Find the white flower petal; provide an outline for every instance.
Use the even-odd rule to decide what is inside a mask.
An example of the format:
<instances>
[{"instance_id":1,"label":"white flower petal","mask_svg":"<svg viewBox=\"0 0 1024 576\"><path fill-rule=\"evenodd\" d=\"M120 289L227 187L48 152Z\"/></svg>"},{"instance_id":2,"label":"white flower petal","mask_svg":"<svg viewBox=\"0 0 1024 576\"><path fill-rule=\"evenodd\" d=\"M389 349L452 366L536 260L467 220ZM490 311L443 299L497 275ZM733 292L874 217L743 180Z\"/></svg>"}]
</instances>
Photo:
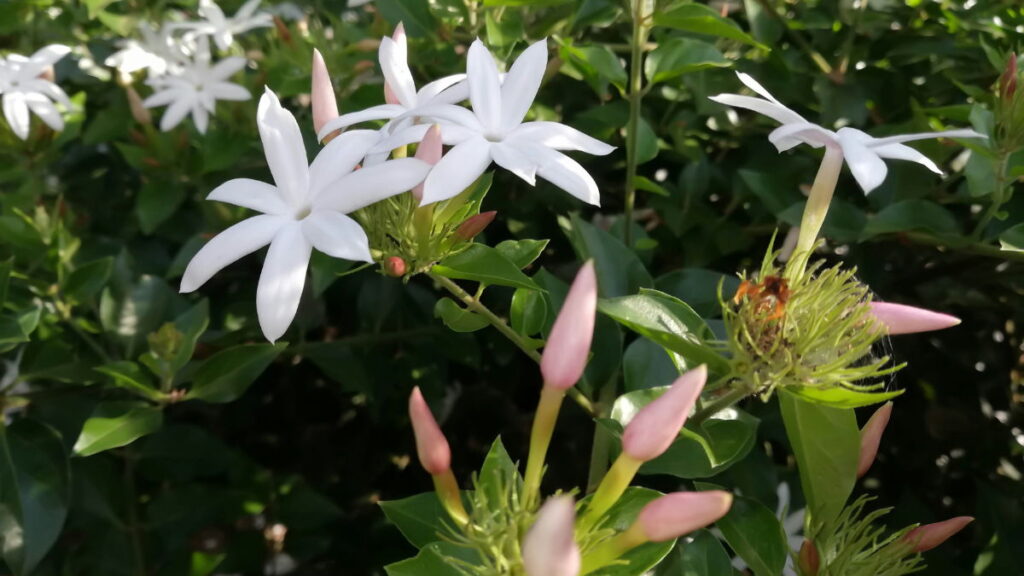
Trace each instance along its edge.
<instances>
[{"instance_id":1,"label":"white flower petal","mask_svg":"<svg viewBox=\"0 0 1024 576\"><path fill-rule=\"evenodd\" d=\"M439 79L427 84L420 89L417 95L417 105L443 104L455 104L469 99L469 88L465 74L458 74Z\"/></svg>"},{"instance_id":2,"label":"white flower petal","mask_svg":"<svg viewBox=\"0 0 1024 576\"><path fill-rule=\"evenodd\" d=\"M491 144L483 138L477 137L457 145L449 151L431 171L425 180L421 205L425 205L451 198L459 194L480 177L491 163Z\"/></svg>"},{"instance_id":3,"label":"white flower petal","mask_svg":"<svg viewBox=\"0 0 1024 576\"><path fill-rule=\"evenodd\" d=\"M405 158L385 162L358 170L342 177L332 187L331 191L319 195L314 201L314 210L334 210L344 213L349 213L394 195L408 191L422 182L431 169L429 164L414 158Z\"/></svg>"},{"instance_id":4,"label":"white flower petal","mask_svg":"<svg viewBox=\"0 0 1024 576\"><path fill-rule=\"evenodd\" d=\"M543 39L529 46L515 61L501 86L501 94L502 134L510 131L520 124L525 117L535 98L541 84L547 64L547 40Z\"/></svg>"},{"instance_id":5,"label":"white flower petal","mask_svg":"<svg viewBox=\"0 0 1024 576\"><path fill-rule=\"evenodd\" d=\"M218 100L237 101L243 101L251 99L251 94L247 89L239 85L227 82L217 82L206 87L206 93Z\"/></svg>"},{"instance_id":6,"label":"white flower petal","mask_svg":"<svg viewBox=\"0 0 1024 576\"><path fill-rule=\"evenodd\" d=\"M858 130L839 130L838 137L845 159L858 183L867 195L883 182L887 174L887 167L882 159L872 150L867 147L861 137L863 133Z\"/></svg>"},{"instance_id":7,"label":"white flower petal","mask_svg":"<svg viewBox=\"0 0 1024 576\"><path fill-rule=\"evenodd\" d=\"M246 66L247 60L242 57L226 57L217 62L208 72L209 76L222 81L233 75Z\"/></svg>"},{"instance_id":8,"label":"white flower petal","mask_svg":"<svg viewBox=\"0 0 1024 576\"><path fill-rule=\"evenodd\" d=\"M31 62L41 63L44 67L54 64L71 52L71 48L67 46L58 44L50 44L36 51L30 58Z\"/></svg>"},{"instance_id":9,"label":"white flower petal","mask_svg":"<svg viewBox=\"0 0 1024 576\"><path fill-rule=\"evenodd\" d=\"M430 128L431 124L417 124L399 130L381 140L370 150L371 154L387 153L399 147L420 142ZM457 145L467 140L478 136L478 133L458 125L448 124L441 124L442 142L446 145Z\"/></svg>"},{"instance_id":10,"label":"white flower petal","mask_svg":"<svg viewBox=\"0 0 1024 576\"><path fill-rule=\"evenodd\" d=\"M508 135L507 140L518 140L523 139L528 142L538 144L558 150L576 150L595 155L606 155L614 151L615 147L587 135L569 126L555 122L539 121L525 123L521 125Z\"/></svg>"},{"instance_id":11,"label":"white flower petal","mask_svg":"<svg viewBox=\"0 0 1024 576\"><path fill-rule=\"evenodd\" d=\"M192 119L197 129L201 134L205 134L208 126L210 113L206 107L202 105L198 106L193 106L192 111Z\"/></svg>"},{"instance_id":12,"label":"white flower petal","mask_svg":"<svg viewBox=\"0 0 1024 576\"><path fill-rule=\"evenodd\" d=\"M485 128L473 112L460 106L439 104L421 107L411 110L396 118L396 120L418 117L424 119L428 119L433 123L454 123L480 133L485 132Z\"/></svg>"},{"instance_id":13,"label":"white flower petal","mask_svg":"<svg viewBox=\"0 0 1024 576\"><path fill-rule=\"evenodd\" d=\"M155 93L146 98L143 102L143 106L147 108L151 108L163 106L169 104L174 101L179 99L181 95L180 90L163 90Z\"/></svg>"},{"instance_id":14,"label":"white flower petal","mask_svg":"<svg viewBox=\"0 0 1024 576\"><path fill-rule=\"evenodd\" d=\"M234 20L248 20L253 15L260 4L262 0L249 0L243 4L234 15Z\"/></svg>"},{"instance_id":15,"label":"white flower petal","mask_svg":"<svg viewBox=\"0 0 1024 576\"><path fill-rule=\"evenodd\" d=\"M360 225L353 219L338 212L327 210L319 210L314 212L302 221L303 231L308 241L318 250L332 257L355 261L372 262L367 235Z\"/></svg>"},{"instance_id":16,"label":"white flower petal","mask_svg":"<svg viewBox=\"0 0 1024 576\"><path fill-rule=\"evenodd\" d=\"M783 124L790 123L806 123L807 121L798 114L783 105L748 96L729 94L721 94L708 98L723 105L747 109L769 117Z\"/></svg>"},{"instance_id":17,"label":"white flower petal","mask_svg":"<svg viewBox=\"0 0 1024 576\"><path fill-rule=\"evenodd\" d=\"M580 200L595 206L600 206L600 193L596 183L586 170L579 164L567 156L559 152L541 147L536 147L536 151L541 152L546 158L537 171L537 175L564 190Z\"/></svg>"},{"instance_id":18,"label":"white flower petal","mask_svg":"<svg viewBox=\"0 0 1024 576\"><path fill-rule=\"evenodd\" d=\"M318 139L322 140L331 133L352 125L368 121L393 118L402 114L407 111L403 106L397 105L385 104L371 107L363 110L342 115L326 123L321 129L318 134Z\"/></svg>"},{"instance_id":19,"label":"white flower petal","mask_svg":"<svg viewBox=\"0 0 1024 576\"><path fill-rule=\"evenodd\" d=\"M494 143L491 147L491 154L495 163L505 169L511 172L531 185L536 185L537 163L517 149L514 144L507 142Z\"/></svg>"},{"instance_id":20,"label":"white flower petal","mask_svg":"<svg viewBox=\"0 0 1024 576\"><path fill-rule=\"evenodd\" d=\"M751 76L742 72L736 72L737 76L743 84L762 97L774 103L784 107L773 95Z\"/></svg>"},{"instance_id":21,"label":"white flower petal","mask_svg":"<svg viewBox=\"0 0 1024 576\"><path fill-rule=\"evenodd\" d=\"M769 141L775 145L779 152L783 152L803 143L807 144L815 148L819 148L837 140L836 134L815 124L809 123L785 124L774 130L769 134Z\"/></svg>"},{"instance_id":22,"label":"white flower petal","mask_svg":"<svg viewBox=\"0 0 1024 576\"><path fill-rule=\"evenodd\" d=\"M293 222L281 228L271 242L258 283L256 306L260 325L265 336L270 342L274 342L284 334L294 317L298 307L305 282L312 246L306 238L298 222Z\"/></svg>"},{"instance_id":23,"label":"white flower petal","mask_svg":"<svg viewBox=\"0 0 1024 576\"><path fill-rule=\"evenodd\" d=\"M309 186L308 164L305 147L298 125L293 115L282 107L276 95L268 87L259 102L257 121L267 160L275 182L283 197L292 207L299 208L306 202Z\"/></svg>"},{"instance_id":24,"label":"white flower petal","mask_svg":"<svg viewBox=\"0 0 1024 576\"><path fill-rule=\"evenodd\" d=\"M160 127L162 131L166 132L171 130L179 124L191 110L196 103L194 95L188 94L181 94L178 99L170 103L161 118Z\"/></svg>"},{"instance_id":25,"label":"white flower petal","mask_svg":"<svg viewBox=\"0 0 1024 576\"><path fill-rule=\"evenodd\" d=\"M320 151L309 167L310 177L310 200L312 201L329 186L335 183L340 178L353 171L366 155L369 149L379 141L379 135L376 131L364 130L352 130L344 133L335 138Z\"/></svg>"},{"instance_id":26,"label":"white flower petal","mask_svg":"<svg viewBox=\"0 0 1024 576\"><path fill-rule=\"evenodd\" d=\"M242 221L228 228L211 239L190 261L184 273L181 283L180 291L184 293L191 292L199 288L215 274L228 265L270 243L279 230L289 221L274 215L258 215Z\"/></svg>"},{"instance_id":27,"label":"white flower petal","mask_svg":"<svg viewBox=\"0 0 1024 576\"><path fill-rule=\"evenodd\" d=\"M472 44L468 52L467 67L467 78L473 110L475 114L486 131L496 133L501 130L502 106L502 100L501 85L496 64L492 55L478 38Z\"/></svg>"},{"instance_id":28,"label":"white flower petal","mask_svg":"<svg viewBox=\"0 0 1024 576\"><path fill-rule=\"evenodd\" d=\"M32 111L52 129L56 131L61 131L64 127L64 122L61 115L50 101L40 94L28 94L26 97L26 103Z\"/></svg>"},{"instance_id":29,"label":"white flower petal","mask_svg":"<svg viewBox=\"0 0 1024 576\"><path fill-rule=\"evenodd\" d=\"M291 216L291 209L280 196L276 187L266 183L246 178L238 178L227 181L216 188L207 196L207 200L223 202L247 208L267 214L286 216Z\"/></svg>"},{"instance_id":30,"label":"white flower petal","mask_svg":"<svg viewBox=\"0 0 1024 576\"><path fill-rule=\"evenodd\" d=\"M946 131L910 134L906 135L901 135L879 138L872 138L872 141L867 145L870 147L884 146L895 143L904 143L910 141L935 138L986 138L988 137L971 129L956 129Z\"/></svg>"},{"instance_id":31,"label":"white flower petal","mask_svg":"<svg viewBox=\"0 0 1024 576\"><path fill-rule=\"evenodd\" d=\"M934 173L941 175L943 174L942 170L930 159L920 152L910 147L903 144L894 143L883 146L873 146L869 149L883 159L895 159L912 161L924 166Z\"/></svg>"},{"instance_id":32,"label":"white flower petal","mask_svg":"<svg viewBox=\"0 0 1024 576\"><path fill-rule=\"evenodd\" d=\"M233 43L233 33L229 28L224 30L220 30L213 34L212 35L215 43L220 50L225 51L229 49Z\"/></svg>"},{"instance_id":33,"label":"white flower petal","mask_svg":"<svg viewBox=\"0 0 1024 576\"><path fill-rule=\"evenodd\" d=\"M30 123L29 110L22 93L18 92L11 92L3 95L3 109L4 115L13 132L22 140L26 140L28 136Z\"/></svg>"},{"instance_id":34,"label":"white flower petal","mask_svg":"<svg viewBox=\"0 0 1024 576\"><path fill-rule=\"evenodd\" d=\"M389 37L382 38L379 50L379 59L383 74L387 82L403 106L407 108L414 107L417 103L415 84L408 66L406 41L404 35L400 40L396 41Z\"/></svg>"}]
</instances>

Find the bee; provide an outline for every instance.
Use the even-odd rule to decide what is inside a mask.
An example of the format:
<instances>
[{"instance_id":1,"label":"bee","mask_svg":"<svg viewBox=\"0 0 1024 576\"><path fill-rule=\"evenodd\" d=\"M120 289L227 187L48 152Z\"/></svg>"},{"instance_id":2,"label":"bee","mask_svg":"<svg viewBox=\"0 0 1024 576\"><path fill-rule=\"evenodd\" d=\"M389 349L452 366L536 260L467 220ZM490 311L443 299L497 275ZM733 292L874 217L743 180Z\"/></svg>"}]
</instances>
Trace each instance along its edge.
<instances>
[{"instance_id":1,"label":"bee","mask_svg":"<svg viewBox=\"0 0 1024 576\"><path fill-rule=\"evenodd\" d=\"M770 312L766 320L777 320L784 317L787 304L791 294L787 280L781 277L770 275L765 277L760 283L754 283L749 280L742 281L733 298L733 303L738 305L745 296L754 303L755 311L760 314Z\"/></svg>"}]
</instances>

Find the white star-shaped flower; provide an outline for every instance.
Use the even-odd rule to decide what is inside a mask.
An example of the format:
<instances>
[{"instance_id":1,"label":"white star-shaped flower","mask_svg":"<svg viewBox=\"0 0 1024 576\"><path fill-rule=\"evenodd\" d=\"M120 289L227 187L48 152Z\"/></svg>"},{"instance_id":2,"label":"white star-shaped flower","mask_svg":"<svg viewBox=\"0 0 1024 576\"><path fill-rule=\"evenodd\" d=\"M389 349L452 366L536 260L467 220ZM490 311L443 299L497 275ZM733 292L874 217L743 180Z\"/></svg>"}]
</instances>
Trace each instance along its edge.
<instances>
[{"instance_id":1,"label":"white star-shaped flower","mask_svg":"<svg viewBox=\"0 0 1024 576\"><path fill-rule=\"evenodd\" d=\"M234 41L234 36L248 31L255 28L272 26L274 20L270 14L256 12L261 0L248 0L231 18L227 17L218 5L211 0L200 0L199 4L198 13L204 20L186 25L200 34L211 36L220 50L227 50Z\"/></svg>"},{"instance_id":2,"label":"white star-shaped flower","mask_svg":"<svg viewBox=\"0 0 1024 576\"><path fill-rule=\"evenodd\" d=\"M251 95L247 89L228 80L234 74L246 66L247 60L241 57L227 57L211 66L208 52L200 50L194 58L173 73L148 79L147 84L154 88L155 93L144 100L143 105L148 108L168 105L160 121L160 129L167 132L177 126L189 112L198 131L204 135L208 125L210 115L214 113L217 100L242 101L250 99Z\"/></svg>"},{"instance_id":3,"label":"white star-shaped flower","mask_svg":"<svg viewBox=\"0 0 1024 576\"><path fill-rule=\"evenodd\" d=\"M401 117L401 121L388 123L381 131L382 137L387 136L413 125L418 110L427 106L453 104L466 100L468 96L468 86L463 80L467 77L463 74L448 76L427 84L417 91L408 62L407 40L403 24L399 23L392 37L383 37L379 49L379 61L385 80L385 94L386 104L343 115L325 124L319 131L318 136L321 140L333 132L363 122L374 120L391 120ZM415 131L404 135L409 143L421 141L430 124L421 124Z\"/></svg>"},{"instance_id":4,"label":"white star-shaped flower","mask_svg":"<svg viewBox=\"0 0 1024 576\"><path fill-rule=\"evenodd\" d=\"M566 125L549 121L522 122L539 89L547 64L546 39L533 44L522 53L502 81L493 57L480 40L476 40L468 50L467 79L472 110L452 105L427 106L417 111L421 117L447 123L442 129L446 141L454 140L455 145L434 168L424 184L423 203L427 204L454 197L471 184L494 162L533 185L539 176L587 203L599 206L600 198L596 183L584 168L560 151L576 150L598 155L610 154L615 148Z\"/></svg>"},{"instance_id":5,"label":"white star-shaped flower","mask_svg":"<svg viewBox=\"0 0 1024 576\"><path fill-rule=\"evenodd\" d=\"M227 265L269 244L269 248L257 288L257 313L265 338L274 342L284 333L296 313L305 281L308 263L313 247L333 257L372 262L366 234L357 222L346 215L385 198L410 190L423 180L431 167L415 157L394 160L358 170L358 164L378 138L377 132L362 130L350 131L332 140L309 165L300 130L293 115L281 106L275 94L268 88L259 103L257 121L267 160L276 186L249 179L232 179L212 191L208 199L242 206L263 213L235 224L211 239L189 263L181 282L181 292L193 292Z\"/></svg>"},{"instance_id":6,"label":"white star-shaped flower","mask_svg":"<svg viewBox=\"0 0 1024 576\"><path fill-rule=\"evenodd\" d=\"M147 70L151 77L165 74L175 65L187 60L189 43L187 39L175 40L171 34L171 26L162 26L159 30L155 30L146 22L139 24L140 39L127 39L119 42L121 49L109 56L104 62L107 66L115 68L122 74L128 75L143 69Z\"/></svg>"},{"instance_id":7,"label":"white star-shaped flower","mask_svg":"<svg viewBox=\"0 0 1024 576\"><path fill-rule=\"evenodd\" d=\"M838 145L858 184L868 194L883 182L887 174L887 167L883 159L896 159L916 162L941 175L941 171L935 163L918 151L903 144L904 142L942 137L955 138L985 138L985 136L969 129L922 133L876 138L858 129L846 127L833 131L810 122L778 101L760 84L747 74L737 73L741 82L764 99L734 94L721 94L709 98L724 105L752 110L783 124L769 135L769 139L781 152L805 142L815 148Z\"/></svg>"},{"instance_id":8,"label":"white star-shaped flower","mask_svg":"<svg viewBox=\"0 0 1024 576\"><path fill-rule=\"evenodd\" d=\"M69 109L73 106L64 91L53 82L40 76L48 69L71 51L69 47L55 44L44 47L29 57L11 53L5 58L0 58L0 90L4 115L13 132L22 140L28 139L30 124L30 111L38 116L53 130L58 131L64 129L64 120L54 103L60 103L64 108Z\"/></svg>"}]
</instances>

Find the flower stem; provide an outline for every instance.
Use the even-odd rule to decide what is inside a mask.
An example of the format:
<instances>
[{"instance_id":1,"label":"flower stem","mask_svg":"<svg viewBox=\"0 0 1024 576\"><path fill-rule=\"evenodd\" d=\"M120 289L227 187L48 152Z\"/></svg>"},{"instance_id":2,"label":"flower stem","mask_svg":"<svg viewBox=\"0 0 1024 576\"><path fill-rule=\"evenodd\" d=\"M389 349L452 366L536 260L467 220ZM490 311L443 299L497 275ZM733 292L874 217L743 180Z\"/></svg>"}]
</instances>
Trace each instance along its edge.
<instances>
[{"instance_id":1,"label":"flower stem","mask_svg":"<svg viewBox=\"0 0 1024 576\"><path fill-rule=\"evenodd\" d=\"M827 214L838 180L843 163L843 154L841 148L831 145L826 145L825 154L816 176L803 213L798 241L791 262L796 271L791 275L794 279L801 276L812 251Z\"/></svg>"},{"instance_id":2,"label":"flower stem","mask_svg":"<svg viewBox=\"0 0 1024 576\"><path fill-rule=\"evenodd\" d=\"M629 112L626 147L627 157L627 167L625 188L623 240L627 247L632 247L632 228L636 191L636 175L638 163L638 131L640 127L640 116L643 93L642 71L644 47L649 29L647 25L648 14L644 7L648 4L643 0L634 0L631 44L631 55L628 92Z\"/></svg>"},{"instance_id":3,"label":"flower stem","mask_svg":"<svg viewBox=\"0 0 1024 576\"><path fill-rule=\"evenodd\" d=\"M539 364L542 356L524 337L519 334L478 299L468 293L450 279L431 272L425 272L428 276L444 288L471 310L478 313L529 357ZM596 415L593 403L574 387L568 390L567 394L592 417Z\"/></svg>"},{"instance_id":4,"label":"flower stem","mask_svg":"<svg viewBox=\"0 0 1024 576\"><path fill-rule=\"evenodd\" d=\"M535 415L530 438L530 446L524 478L523 498L527 507L531 507L535 503L539 503L539 490L547 453L553 433L562 402L565 396L565 391L545 386L542 390L537 410Z\"/></svg>"}]
</instances>

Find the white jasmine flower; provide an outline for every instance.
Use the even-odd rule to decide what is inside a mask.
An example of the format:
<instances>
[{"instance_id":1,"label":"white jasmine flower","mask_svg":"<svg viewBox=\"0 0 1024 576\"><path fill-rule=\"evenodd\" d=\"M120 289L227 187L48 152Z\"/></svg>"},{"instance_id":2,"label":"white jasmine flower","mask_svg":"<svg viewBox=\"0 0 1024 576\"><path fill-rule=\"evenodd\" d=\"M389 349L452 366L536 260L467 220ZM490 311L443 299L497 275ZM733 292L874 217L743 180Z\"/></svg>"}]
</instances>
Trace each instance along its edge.
<instances>
[{"instance_id":1,"label":"white jasmine flower","mask_svg":"<svg viewBox=\"0 0 1024 576\"><path fill-rule=\"evenodd\" d=\"M188 60L188 39L177 40L172 37L169 26L162 26L159 30L155 30L146 22L139 25L140 40L128 39L119 42L121 49L108 57L104 62L108 66L115 68L123 75L128 75L140 70L146 69L151 77L165 74L175 65Z\"/></svg>"},{"instance_id":2,"label":"white jasmine flower","mask_svg":"<svg viewBox=\"0 0 1024 576\"><path fill-rule=\"evenodd\" d=\"M358 170L358 164L378 138L375 131L356 130L340 135L323 148L312 164L308 164L304 144L295 117L282 107L275 94L268 88L259 102L257 121L267 160L276 186L244 178L231 180L216 188L207 198L249 208L262 213L235 224L210 240L189 263L181 282L181 292L193 292L220 270L240 258L270 244L257 289L257 311L262 330L268 340L275 341L283 334L295 315L303 288L311 250L315 248L333 257L371 262L367 235L357 222L346 215L385 198L410 190L424 179L430 166L414 158L394 160Z\"/></svg>"},{"instance_id":3,"label":"white jasmine flower","mask_svg":"<svg viewBox=\"0 0 1024 576\"><path fill-rule=\"evenodd\" d=\"M64 129L64 120L54 103L58 103L67 109L73 108L72 104L63 90L53 82L40 76L70 51L70 47L55 44L44 47L29 57L16 54L10 54L0 60L0 90L4 115L13 132L22 140L28 139L30 124L30 111L36 115L53 130L58 131Z\"/></svg>"},{"instance_id":4,"label":"white jasmine flower","mask_svg":"<svg viewBox=\"0 0 1024 576\"><path fill-rule=\"evenodd\" d=\"M250 99L251 95L247 89L229 81L228 78L246 66L247 60L241 57L227 57L211 66L208 53L201 50L198 54L175 73L148 79L147 84L154 88L155 93L144 100L143 105L148 108L168 105L161 119L160 129L167 132L177 126L190 112L194 123L199 132L205 134L210 115L214 113L217 100L242 101Z\"/></svg>"},{"instance_id":5,"label":"white jasmine flower","mask_svg":"<svg viewBox=\"0 0 1024 576\"><path fill-rule=\"evenodd\" d=\"M220 50L227 50L234 41L234 35L243 33L255 28L271 26L273 21L272 16L265 13L255 13L262 0L249 0L230 18L226 17L220 7L211 0L200 0L198 14L205 20L185 25L198 33L211 36Z\"/></svg>"},{"instance_id":6,"label":"white jasmine flower","mask_svg":"<svg viewBox=\"0 0 1024 576\"><path fill-rule=\"evenodd\" d=\"M386 104L343 115L325 124L319 131L318 136L321 140L333 132L363 122L382 119L391 120L402 117L398 123L390 122L382 129L382 136L390 135L413 124L418 110L427 106L459 103L468 98L468 85L464 82L465 74L448 76L427 84L417 91L408 62L407 40L404 25L400 23L396 28L393 37L383 37L379 49L379 61L385 80L385 94ZM406 135L407 143L419 142L430 126L424 123L419 129Z\"/></svg>"},{"instance_id":7,"label":"white jasmine flower","mask_svg":"<svg viewBox=\"0 0 1024 576\"><path fill-rule=\"evenodd\" d=\"M943 137L956 138L986 138L981 134L968 129L923 133L876 138L858 129L846 127L833 131L810 122L778 101L761 85L747 74L737 73L741 82L764 99L732 94L720 94L709 99L726 105L751 110L774 119L783 124L769 135L769 139L781 153L803 142L817 148L824 146L839 147L856 180L865 193L869 193L883 182L887 174L887 167L883 159L909 160L920 164L939 175L943 173L934 162L916 150L902 143L910 141Z\"/></svg>"},{"instance_id":8,"label":"white jasmine flower","mask_svg":"<svg viewBox=\"0 0 1024 576\"><path fill-rule=\"evenodd\" d=\"M615 148L566 125L548 121L523 122L540 86L547 64L547 48L545 39L533 44L520 55L502 81L493 57L480 40L476 40L468 50L467 79L473 111L449 104L424 107L418 111L419 116L445 122L461 129L455 132L447 124L442 129L456 144L434 168L424 184L423 203L427 204L451 198L465 189L487 169L492 161L534 186L538 175L587 203L598 205L600 200L597 185L586 170L559 150L577 150L604 156Z\"/></svg>"}]
</instances>

